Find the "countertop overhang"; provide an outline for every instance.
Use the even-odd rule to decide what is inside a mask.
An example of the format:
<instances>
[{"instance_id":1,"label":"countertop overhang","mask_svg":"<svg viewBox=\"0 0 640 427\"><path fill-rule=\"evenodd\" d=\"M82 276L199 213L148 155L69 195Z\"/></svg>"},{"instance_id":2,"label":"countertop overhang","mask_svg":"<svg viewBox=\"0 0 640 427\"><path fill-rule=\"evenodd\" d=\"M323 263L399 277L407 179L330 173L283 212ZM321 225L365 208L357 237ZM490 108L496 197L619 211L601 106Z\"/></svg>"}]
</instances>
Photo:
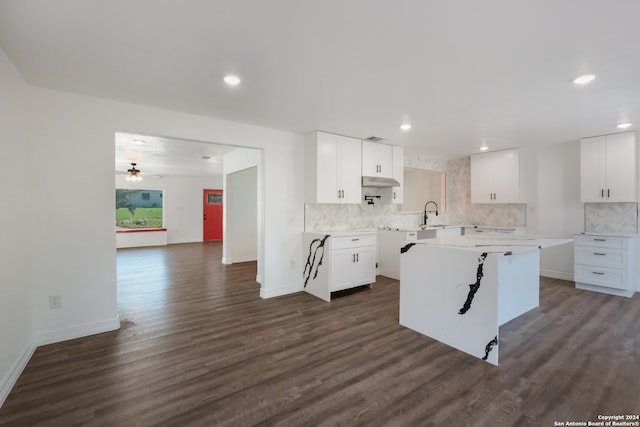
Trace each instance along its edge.
<instances>
[{"instance_id":1,"label":"countertop overhang","mask_svg":"<svg viewBox=\"0 0 640 427\"><path fill-rule=\"evenodd\" d=\"M501 253L506 255L521 252L552 247L573 242L573 239L561 238L555 238L535 236L505 236L487 235L485 236L454 236L419 240L410 242L415 244L424 245L457 248L463 250L481 253L485 252L490 253Z\"/></svg>"}]
</instances>

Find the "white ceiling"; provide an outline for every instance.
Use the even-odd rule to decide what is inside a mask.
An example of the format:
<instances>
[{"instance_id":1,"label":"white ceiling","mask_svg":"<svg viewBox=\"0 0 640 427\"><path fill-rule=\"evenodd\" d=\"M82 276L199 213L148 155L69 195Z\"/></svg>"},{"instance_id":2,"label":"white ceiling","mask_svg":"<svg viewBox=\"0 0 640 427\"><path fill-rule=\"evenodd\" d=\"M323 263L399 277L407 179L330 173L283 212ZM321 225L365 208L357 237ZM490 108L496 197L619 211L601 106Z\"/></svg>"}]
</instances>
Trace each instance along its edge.
<instances>
[{"instance_id":1,"label":"white ceiling","mask_svg":"<svg viewBox=\"0 0 640 427\"><path fill-rule=\"evenodd\" d=\"M131 163L136 163L136 168L140 170L142 175L159 175L217 177L222 177L223 155L237 148L223 145L195 141L181 140L131 133L117 132L115 137L116 172L125 172L132 167Z\"/></svg>"},{"instance_id":2,"label":"white ceiling","mask_svg":"<svg viewBox=\"0 0 640 427\"><path fill-rule=\"evenodd\" d=\"M636 43L640 38L640 0L481 0L208 0L157 1L153 0L0 0L0 45L29 84L112 99L216 117L300 133L321 130L363 138L374 135L401 146L423 149L433 155L450 157L475 153L484 139L492 149L534 144L567 142L586 136L616 132L615 123L628 120L640 126L640 57ZM569 80L586 72L597 74L595 82L578 88ZM229 89L221 80L226 73L235 73L243 79L241 86ZM414 125L408 133L398 129L403 120Z\"/></svg>"}]
</instances>

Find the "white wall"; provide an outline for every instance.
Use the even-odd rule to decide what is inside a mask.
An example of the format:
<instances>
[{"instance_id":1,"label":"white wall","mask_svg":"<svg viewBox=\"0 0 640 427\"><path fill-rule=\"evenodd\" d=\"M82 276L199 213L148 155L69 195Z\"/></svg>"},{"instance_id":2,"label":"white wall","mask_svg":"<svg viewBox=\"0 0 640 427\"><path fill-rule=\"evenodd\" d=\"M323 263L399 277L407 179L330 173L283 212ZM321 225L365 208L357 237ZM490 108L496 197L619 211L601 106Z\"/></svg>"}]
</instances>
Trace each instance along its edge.
<instances>
[{"instance_id":1,"label":"white wall","mask_svg":"<svg viewBox=\"0 0 640 427\"><path fill-rule=\"evenodd\" d=\"M257 260L257 227L258 223L257 184L257 167L255 166L226 175L225 194L226 211L228 215L226 220L225 239L227 243L227 255L222 261L227 264Z\"/></svg>"},{"instance_id":2,"label":"white wall","mask_svg":"<svg viewBox=\"0 0 640 427\"><path fill-rule=\"evenodd\" d=\"M264 164L262 160L264 153L260 150L241 148L226 154L223 159L223 179L225 188L223 194L223 206L224 211L223 218L223 228L227 234L223 239L223 262L227 263L232 262L233 251L232 244L235 238L235 229L228 226L227 221L235 214L229 209L230 205L227 203L228 191L227 186L229 181L228 177L237 172L255 167L256 169L256 182L257 192L256 203L258 208L256 220L257 240L257 270L256 281L262 284L264 271L263 261L264 257L264 229L265 225L263 211L260 207L264 205L264 184L263 180L264 172ZM301 223L304 224L304 210ZM261 296L265 296L263 292L261 288Z\"/></svg>"},{"instance_id":3,"label":"white wall","mask_svg":"<svg viewBox=\"0 0 640 427\"><path fill-rule=\"evenodd\" d=\"M584 230L584 205L580 201L580 153L579 140L569 143L537 146L524 149L522 153L526 159L527 177L526 183L527 211L526 215L527 233L536 235L571 238L573 234ZM562 245L562 246L546 249L541 253L541 275L573 281L573 245Z\"/></svg>"},{"instance_id":4,"label":"white wall","mask_svg":"<svg viewBox=\"0 0 640 427\"><path fill-rule=\"evenodd\" d=\"M34 189L39 189L38 203L47 206L47 216L33 223L33 237L39 244L33 246L35 301L36 308L35 325L40 341L55 340L117 327L115 238L113 216L114 202L114 132L123 131L258 148L264 153L262 174L263 192L270 197L263 197L264 227L264 266L261 295L272 296L301 289L301 276L289 267L292 248L302 248L303 196L301 184L303 137L294 134L210 118L30 87L30 141L32 152L30 159ZM62 294L63 307L57 310L47 309L48 296L52 294ZM301 264L302 250L298 249L294 256Z\"/></svg>"},{"instance_id":5,"label":"white wall","mask_svg":"<svg viewBox=\"0 0 640 427\"><path fill-rule=\"evenodd\" d=\"M163 220L164 226L167 230L167 243L171 244L203 241L203 189L223 189L222 177L217 178L174 176L155 177L151 176L143 177L143 181L133 184L126 180L124 175L116 175L115 182L116 188L132 188L158 190L163 190Z\"/></svg>"},{"instance_id":6,"label":"white wall","mask_svg":"<svg viewBox=\"0 0 640 427\"><path fill-rule=\"evenodd\" d=\"M19 75L0 48L0 206L0 221L3 225L0 247L0 407L35 348L32 340L33 296L31 273L29 230L32 224L30 201L36 194L29 185L29 156L26 132L26 86Z\"/></svg>"}]
</instances>

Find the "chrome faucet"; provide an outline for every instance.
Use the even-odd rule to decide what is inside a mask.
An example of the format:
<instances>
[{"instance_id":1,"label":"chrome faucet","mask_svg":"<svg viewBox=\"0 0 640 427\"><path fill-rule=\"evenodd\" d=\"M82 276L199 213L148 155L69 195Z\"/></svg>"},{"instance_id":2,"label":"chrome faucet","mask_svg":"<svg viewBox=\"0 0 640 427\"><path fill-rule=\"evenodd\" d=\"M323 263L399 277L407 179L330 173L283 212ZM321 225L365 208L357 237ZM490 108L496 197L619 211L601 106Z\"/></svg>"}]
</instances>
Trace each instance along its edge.
<instances>
[{"instance_id":1,"label":"chrome faucet","mask_svg":"<svg viewBox=\"0 0 640 427\"><path fill-rule=\"evenodd\" d=\"M438 206L436 202L434 201L427 201L425 204L424 209L424 213L423 222L425 223L421 224L425 227L427 226L428 215L427 214L427 206L430 204L434 204L435 206L435 215L438 216Z\"/></svg>"}]
</instances>

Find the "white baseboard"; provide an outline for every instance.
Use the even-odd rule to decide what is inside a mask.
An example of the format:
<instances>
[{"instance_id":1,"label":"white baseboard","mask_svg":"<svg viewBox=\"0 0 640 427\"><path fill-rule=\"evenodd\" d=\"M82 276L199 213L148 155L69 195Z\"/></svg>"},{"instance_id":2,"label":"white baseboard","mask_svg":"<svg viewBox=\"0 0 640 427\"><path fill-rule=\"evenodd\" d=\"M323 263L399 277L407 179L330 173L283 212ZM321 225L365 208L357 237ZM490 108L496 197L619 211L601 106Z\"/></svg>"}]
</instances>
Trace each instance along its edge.
<instances>
[{"instance_id":1,"label":"white baseboard","mask_svg":"<svg viewBox=\"0 0 640 427\"><path fill-rule=\"evenodd\" d=\"M1 408L10 392L36 349L35 341L31 338L21 353L20 356L14 363L5 375L0 381L0 406Z\"/></svg>"},{"instance_id":2,"label":"white baseboard","mask_svg":"<svg viewBox=\"0 0 640 427\"><path fill-rule=\"evenodd\" d=\"M302 281L299 283L293 284L286 286L279 287L271 289L266 289L262 286L260 290L260 297L264 299L269 298L285 295L293 293L300 292L304 290Z\"/></svg>"},{"instance_id":3,"label":"white baseboard","mask_svg":"<svg viewBox=\"0 0 640 427\"><path fill-rule=\"evenodd\" d=\"M114 318L65 328L38 332L35 335L35 342L37 346L45 345L91 335L116 330L120 328L119 315Z\"/></svg>"},{"instance_id":4,"label":"white baseboard","mask_svg":"<svg viewBox=\"0 0 640 427\"><path fill-rule=\"evenodd\" d=\"M627 297L629 298L633 296L636 290L623 290L605 287L592 285L583 283L576 283L576 289L578 289L590 291L603 293L613 295Z\"/></svg>"},{"instance_id":5,"label":"white baseboard","mask_svg":"<svg viewBox=\"0 0 640 427\"><path fill-rule=\"evenodd\" d=\"M541 268L540 272L540 276L570 281L574 281L574 279L573 274L563 272L548 270L542 270Z\"/></svg>"}]
</instances>

